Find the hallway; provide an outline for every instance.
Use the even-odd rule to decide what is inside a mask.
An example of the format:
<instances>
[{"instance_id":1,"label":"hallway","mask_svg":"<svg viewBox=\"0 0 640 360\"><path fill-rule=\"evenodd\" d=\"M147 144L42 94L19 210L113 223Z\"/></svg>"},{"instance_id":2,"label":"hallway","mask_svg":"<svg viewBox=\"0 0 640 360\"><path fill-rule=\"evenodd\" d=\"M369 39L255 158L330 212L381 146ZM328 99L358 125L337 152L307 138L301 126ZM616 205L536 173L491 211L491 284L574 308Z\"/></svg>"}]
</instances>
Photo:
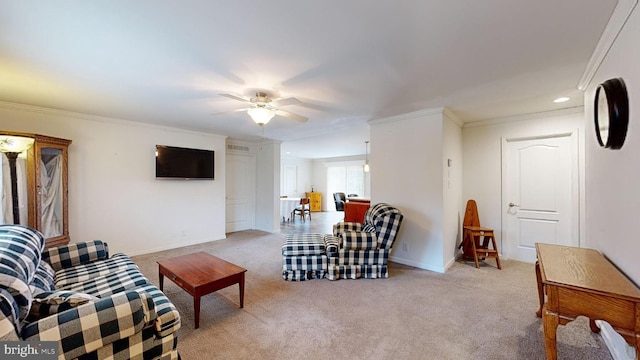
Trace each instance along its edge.
<instances>
[{"instance_id":1,"label":"hallway","mask_svg":"<svg viewBox=\"0 0 640 360\"><path fill-rule=\"evenodd\" d=\"M344 212L331 211L326 212L311 212L311 221L307 216L306 221L302 221L298 216L294 221L286 221L280 223L280 229L282 234L301 233L313 233L328 234L332 233L333 225L338 222L343 220L344 216Z\"/></svg>"}]
</instances>

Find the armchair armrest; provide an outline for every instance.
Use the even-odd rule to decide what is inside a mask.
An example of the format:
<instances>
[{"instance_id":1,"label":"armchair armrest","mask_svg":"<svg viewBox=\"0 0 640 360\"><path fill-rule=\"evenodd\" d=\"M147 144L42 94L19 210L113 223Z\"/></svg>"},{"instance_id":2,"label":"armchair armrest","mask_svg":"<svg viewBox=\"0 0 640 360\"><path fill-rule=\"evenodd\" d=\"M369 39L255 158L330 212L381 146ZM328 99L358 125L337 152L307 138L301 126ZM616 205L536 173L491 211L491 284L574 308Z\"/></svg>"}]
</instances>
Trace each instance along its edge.
<instances>
[{"instance_id":1,"label":"armchair armrest","mask_svg":"<svg viewBox=\"0 0 640 360\"><path fill-rule=\"evenodd\" d=\"M338 251L340 247L341 239L340 237L332 236L334 235L326 234L323 239L325 243L325 250L328 257L333 257L337 256Z\"/></svg>"},{"instance_id":2,"label":"armchair armrest","mask_svg":"<svg viewBox=\"0 0 640 360\"><path fill-rule=\"evenodd\" d=\"M360 223L354 222L340 222L338 223L333 225L333 235L337 237L341 236L342 233L349 231L361 231L364 225Z\"/></svg>"},{"instance_id":3,"label":"armchair armrest","mask_svg":"<svg viewBox=\"0 0 640 360\"><path fill-rule=\"evenodd\" d=\"M50 264L55 271L70 267L84 264L100 260L107 259L109 255L107 243L100 240L94 240L88 242L76 243L53 247L46 249L42 254L42 259Z\"/></svg>"},{"instance_id":4,"label":"armchair armrest","mask_svg":"<svg viewBox=\"0 0 640 360\"><path fill-rule=\"evenodd\" d=\"M348 250L373 250L378 248L378 241L377 236L375 232L357 231L348 231L343 233L342 234L342 244L341 248Z\"/></svg>"},{"instance_id":5,"label":"armchair armrest","mask_svg":"<svg viewBox=\"0 0 640 360\"><path fill-rule=\"evenodd\" d=\"M127 291L93 302L87 303L31 323L25 326L22 331L22 340L39 341L58 341L58 356L64 354L64 358L76 358L84 354L89 353L118 340L127 338L139 332L156 317L153 299L143 294L133 291Z\"/></svg>"}]
</instances>

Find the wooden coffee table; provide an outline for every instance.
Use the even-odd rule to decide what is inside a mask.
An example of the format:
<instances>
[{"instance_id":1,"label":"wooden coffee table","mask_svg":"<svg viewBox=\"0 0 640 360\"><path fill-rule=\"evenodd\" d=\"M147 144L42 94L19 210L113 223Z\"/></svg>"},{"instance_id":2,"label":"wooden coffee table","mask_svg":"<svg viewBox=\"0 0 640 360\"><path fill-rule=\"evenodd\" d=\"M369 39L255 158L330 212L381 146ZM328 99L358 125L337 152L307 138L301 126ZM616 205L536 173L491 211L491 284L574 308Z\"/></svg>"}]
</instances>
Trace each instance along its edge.
<instances>
[{"instance_id":1,"label":"wooden coffee table","mask_svg":"<svg viewBox=\"0 0 640 360\"><path fill-rule=\"evenodd\" d=\"M199 252L158 261L159 269L159 285L161 292L163 288L164 276L166 276L181 288L193 296L194 300L195 322L195 328L199 328L200 300L201 296L206 295L234 284L239 284L240 308L243 308L244 294L244 282L246 269L233 264L204 252Z\"/></svg>"}]
</instances>

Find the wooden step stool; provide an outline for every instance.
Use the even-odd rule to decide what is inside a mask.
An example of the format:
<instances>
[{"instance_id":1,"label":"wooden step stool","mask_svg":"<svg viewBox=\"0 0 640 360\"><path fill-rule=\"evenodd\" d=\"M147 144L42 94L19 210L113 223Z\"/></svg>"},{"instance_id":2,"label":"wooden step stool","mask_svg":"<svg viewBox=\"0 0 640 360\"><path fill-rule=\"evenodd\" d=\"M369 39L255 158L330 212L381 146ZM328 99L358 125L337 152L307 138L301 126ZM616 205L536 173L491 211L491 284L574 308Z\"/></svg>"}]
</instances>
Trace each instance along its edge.
<instances>
[{"instance_id":1,"label":"wooden step stool","mask_svg":"<svg viewBox=\"0 0 640 360\"><path fill-rule=\"evenodd\" d=\"M497 268L501 270L501 265L495 239L494 231L492 229L476 226L464 226L464 230L463 232L466 236L466 240L471 246L471 250L475 263L476 268L479 268L479 263L478 258L496 258ZM491 241L492 249L489 248L489 241ZM483 240L481 245L480 241L481 236Z\"/></svg>"},{"instance_id":2,"label":"wooden step stool","mask_svg":"<svg viewBox=\"0 0 640 360\"><path fill-rule=\"evenodd\" d=\"M478 258L484 259L487 258L496 258L497 269L501 269L501 265L493 229L481 227L476 202L470 199L467 203L465 216L463 224L463 239L460 245L463 250L465 258L474 258L476 268L480 268ZM488 247L491 241L492 249ZM482 237L482 243L479 241Z\"/></svg>"}]
</instances>

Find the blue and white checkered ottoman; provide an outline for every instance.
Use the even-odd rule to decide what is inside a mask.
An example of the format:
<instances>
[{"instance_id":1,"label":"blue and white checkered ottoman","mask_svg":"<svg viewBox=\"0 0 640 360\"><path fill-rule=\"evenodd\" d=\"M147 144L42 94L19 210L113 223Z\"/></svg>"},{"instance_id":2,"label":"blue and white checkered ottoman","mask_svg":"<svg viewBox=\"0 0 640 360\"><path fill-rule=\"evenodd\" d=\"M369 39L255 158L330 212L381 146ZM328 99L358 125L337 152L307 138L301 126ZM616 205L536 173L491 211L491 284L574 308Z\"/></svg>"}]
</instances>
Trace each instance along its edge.
<instances>
[{"instance_id":1,"label":"blue and white checkered ottoman","mask_svg":"<svg viewBox=\"0 0 640 360\"><path fill-rule=\"evenodd\" d=\"M331 241L327 249L326 237L333 238L333 235L311 234L291 234L286 236L282 246L283 264L282 276L284 280L293 281L303 281L311 279L318 279L325 278L328 266L327 251L336 252L337 250Z\"/></svg>"}]
</instances>

